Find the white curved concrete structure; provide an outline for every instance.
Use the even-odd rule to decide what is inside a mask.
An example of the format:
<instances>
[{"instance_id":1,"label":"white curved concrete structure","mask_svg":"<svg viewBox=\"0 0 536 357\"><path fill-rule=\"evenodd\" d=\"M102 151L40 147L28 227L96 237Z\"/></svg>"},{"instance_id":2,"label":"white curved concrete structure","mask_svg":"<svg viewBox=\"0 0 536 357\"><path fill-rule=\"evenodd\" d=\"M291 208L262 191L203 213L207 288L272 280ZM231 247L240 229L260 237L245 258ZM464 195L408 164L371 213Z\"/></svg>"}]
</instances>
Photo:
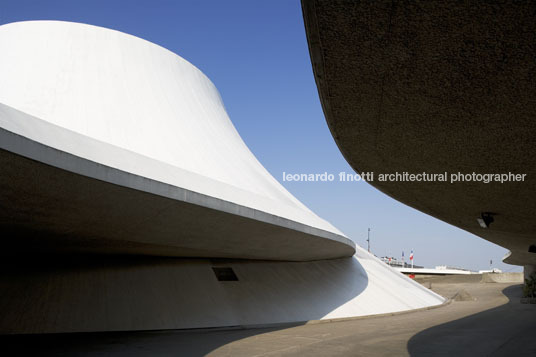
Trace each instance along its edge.
<instances>
[{"instance_id":1,"label":"white curved concrete structure","mask_svg":"<svg viewBox=\"0 0 536 357\"><path fill-rule=\"evenodd\" d=\"M15 265L34 265L39 274L17 274L13 265L2 267L4 272L0 278L0 288L4 292L0 297L0 333L35 333L146 330L242 326L288 323L304 323L311 320L326 320L404 311L438 305L444 302L443 298L398 272L358 247L355 257L310 262L210 261L203 259L171 259L155 258L137 261L113 257L97 262L87 259L72 261L43 269L43 260L22 261ZM218 282L211 271L213 266L232 267L240 281Z\"/></svg>"},{"instance_id":2,"label":"white curved concrete structure","mask_svg":"<svg viewBox=\"0 0 536 357\"><path fill-rule=\"evenodd\" d=\"M37 21L0 25L0 232L3 242L0 282L0 333L34 333L169 329L265 324L349 317L407 310L441 304L444 300L362 250L330 224L317 216L290 194L262 167L238 136L212 83L196 68L173 53L141 39L115 31L82 24L48 21ZM238 281L219 281L212 269L216 267L233 268Z\"/></svg>"},{"instance_id":3,"label":"white curved concrete structure","mask_svg":"<svg viewBox=\"0 0 536 357\"><path fill-rule=\"evenodd\" d=\"M176 230L170 229L167 235L154 233L151 238L129 234L129 239L139 243L188 248L193 250L172 251L157 253L171 255L302 260L351 256L354 252L354 244L332 225L317 216L282 187L255 158L241 139L228 117L218 92L210 80L195 67L180 57L161 47L141 39L116 31L83 24L52 21L10 23L0 27L0 105L0 125L3 130L2 149L78 174L176 200L183 201L284 228L286 234L265 231L259 241L249 229L241 232L220 228L217 240L221 242L229 237L241 237L236 240L229 239L227 246L241 247L244 251L232 253L214 245L215 236L209 237L195 229L186 237L177 237ZM90 237L98 235L88 227L81 235ZM304 238L310 238L315 252L309 250ZM108 236L110 240L125 241L126 237ZM57 155L53 152L43 153L51 148L68 155ZM46 224L37 222L35 230L42 230ZM134 177L143 179L136 185ZM33 145L35 149L31 153L28 147ZM20 217L26 223L29 217ZM159 209L166 210L164 203Z\"/></svg>"}]
</instances>

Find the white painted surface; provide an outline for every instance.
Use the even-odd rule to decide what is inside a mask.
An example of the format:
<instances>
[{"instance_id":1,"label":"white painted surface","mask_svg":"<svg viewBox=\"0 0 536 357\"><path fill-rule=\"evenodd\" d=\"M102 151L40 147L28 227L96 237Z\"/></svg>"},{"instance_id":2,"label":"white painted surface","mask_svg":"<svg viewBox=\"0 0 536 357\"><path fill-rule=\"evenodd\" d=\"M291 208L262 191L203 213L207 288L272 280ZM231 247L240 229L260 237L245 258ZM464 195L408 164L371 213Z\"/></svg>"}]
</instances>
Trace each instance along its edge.
<instances>
[{"instance_id":1,"label":"white painted surface","mask_svg":"<svg viewBox=\"0 0 536 357\"><path fill-rule=\"evenodd\" d=\"M142 165L121 157L107 155L107 151L78 145L31 126L18 126L15 133L60 150L115 168L267 213L339 235L345 236L329 223L317 216L295 198L264 169L244 143L228 117L218 92L208 78L195 67L180 57L161 47L141 39L116 31L83 24L53 21L33 21L7 24L0 27L0 102L8 106L59 127L170 165L183 171L183 175L171 175L165 170L154 170L150 172Z\"/></svg>"},{"instance_id":2,"label":"white painted surface","mask_svg":"<svg viewBox=\"0 0 536 357\"><path fill-rule=\"evenodd\" d=\"M7 272L0 277L0 288L7 293L0 295L0 302L4 308L4 313L0 315L0 333L13 333L140 330L217 327L295 322L360 316L409 310L437 305L444 302L443 298L392 269L359 247L355 257L311 262L269 262L253 261L211 262L207 260L172 260L140 261L134 265L113 263L90 267L82 265L66 271L39 268L33 273L27 270L24 275ZM239 279L235 282L218 282L212 271L212 266L232 267Z\"/></svg>"}]
</instances>

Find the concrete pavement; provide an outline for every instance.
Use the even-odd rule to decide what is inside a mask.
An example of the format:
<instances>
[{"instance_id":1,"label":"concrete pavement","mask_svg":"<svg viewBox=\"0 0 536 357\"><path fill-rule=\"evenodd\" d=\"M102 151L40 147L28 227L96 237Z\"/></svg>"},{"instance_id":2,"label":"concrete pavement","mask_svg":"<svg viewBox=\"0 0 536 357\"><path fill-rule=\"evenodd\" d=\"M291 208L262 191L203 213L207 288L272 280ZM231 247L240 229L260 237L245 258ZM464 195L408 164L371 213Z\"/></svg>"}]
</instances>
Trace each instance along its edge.
<instances>
[{"instance_id":1,"label":"concrete pavement","mask_svg":"<svg viewBox=\"0 0 536 357\"><path fill-rule=\"evenodd\" d=\"M536 305L519 304L522 286L505 283L482 283L469 280L462 282L438 278L429 280L425 283L441 295L450 297L463 290L475 300L454 301L444 307L392 316L376 317L346 321L274 328L222 330L203 330L121 333L68 334L23 336L4 336L1 340L2 345L9 345L22 352L37 352L50 355L59 354L86 356L116 355L121 356L203 356L374 356L423 356L438 355L477 356L484 355L513 356L534 355L536 351L536 341L533 337L536 324Z\"/></svg>"}]
</instances>

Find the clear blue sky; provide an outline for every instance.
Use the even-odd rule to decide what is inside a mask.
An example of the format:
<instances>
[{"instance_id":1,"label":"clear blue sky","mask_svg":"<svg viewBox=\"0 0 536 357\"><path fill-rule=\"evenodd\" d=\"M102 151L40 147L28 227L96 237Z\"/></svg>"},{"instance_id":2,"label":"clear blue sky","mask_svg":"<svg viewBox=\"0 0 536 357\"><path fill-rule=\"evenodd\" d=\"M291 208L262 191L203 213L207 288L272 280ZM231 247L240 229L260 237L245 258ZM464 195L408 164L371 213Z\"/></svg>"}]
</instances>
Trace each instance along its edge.
<instances>
[{"instance_id":1,"label":"clear blue sky","mask_svg":"<svg viewBox=\"0 0 536 357\"><path fill-rule=\"evenodd\" d=\"M282 172L300 173L353 172L337 148L326 125L318 97L310 62L299 0L281 0L263 1L241 0L186 1L174 0L46 0L0 0L0 24L17 21L42 19L80 22L111 28L140 37L160 45L178 54L200 68L214 83L220 92L232 121L248 146L264 166L294 195L319 215L332 223L360 245L366 248L367 227L371 228L372 252L379 256L388 255L399 257L404 249L407 260L412 247L415 253L415 264L430 266L449 264L474 269L487 269L492 258L494 267L511 271L521 270L501 262L506 250L466 232L423 214L392 199L365 183L321 182L282 182Z\"/></svg>"}]
</instances>

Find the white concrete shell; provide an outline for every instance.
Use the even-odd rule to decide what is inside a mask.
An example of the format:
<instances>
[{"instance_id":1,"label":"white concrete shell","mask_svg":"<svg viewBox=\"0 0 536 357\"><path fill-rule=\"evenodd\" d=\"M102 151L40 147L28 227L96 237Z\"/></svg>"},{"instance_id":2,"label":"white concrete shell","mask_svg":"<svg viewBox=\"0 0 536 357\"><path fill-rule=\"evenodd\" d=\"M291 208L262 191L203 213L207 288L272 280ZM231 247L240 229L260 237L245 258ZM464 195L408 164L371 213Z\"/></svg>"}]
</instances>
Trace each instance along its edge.
<instances>
[{"instance_id":1,"label":"white concrete shell","mask_svg":"<svg viewBox=\"0 0 536 357\"><path fill-rule=\"evenodd\" d=\"M216 229L215 235L208 237L193 227L188 236L179 237L171 227L167 235L152 234L151 238L129 234L130 239L137 243L185 248L166 252L149 251L143 247L139 252L169 255L304 260L351 256L355 245L331 224L317 216L294 197L259 163L241 139L228 116L218 92L210 80L193 65L170 51L142 39L116 31L83 24L53 21L33 21L7 24L0 27L0 105L1 149L84 176L224 212L262 222L286 230L277 232L265 231L258 240L250 229L239 231ZM117 241L127 240L120 236L101 236L92 230L95 222L82 229L82 221L75 228L79 236L104 238ZM36 221L34 230L41 231L54 218L46 217L41 224L33 217L20 217L20 221ZM214 217L197 216L199 221L215 221ZM116 225L129 222L126 214ZM231 253L222 246L234 249ZM310 237L311 247L305 241Z\"/></svg>"},{"instance_id":2,"label":"white concrete shell","mask_svg":"<svg viewBox=\"0 0 536 357\"><path fill-rule=\"evenodd\" d=\"M168 329L267 324L351 317L416 309L440 304L445 300L399 273L358 247L329 223L321 219L285 190L252 155L229 120L216 88L196 67L161 47L123 33L87 25L52 21L21 22L0 26L0 230L4 255L0 261L0 307L0 333L31 333ZM213 267L233 268L239 281L217 281ZM167 256L163 257L134 257L126 254ZM95 254L57 254L66 252L101 253ZM120 253L106 258L103 254Z\"/></svg>"},{"instance_id":3,"label":"white concrete shell","mask_svg":"<svg viewBox=\"0 0 536 357\"><path fill-rule=\"evenodd\" d=\"M16 274L12 266L5 268L0 280L1 296L0 333L36 333L149 330L264 325L287 323L303 323L313 320L326 320L404 311L443 304L445 299L408 278L358 247L355 257L307 262L274 262L243 260L219 262L202 259L174 259L152 258L135 262L115 257L96 262L89 259L73 262L68 267L43 269L42 262L32 264L40 271L36 274ZM238 282L220 282L215 279L211 267L222 266L232 267L239 278Z\"/></svg>"}]
</instances>

